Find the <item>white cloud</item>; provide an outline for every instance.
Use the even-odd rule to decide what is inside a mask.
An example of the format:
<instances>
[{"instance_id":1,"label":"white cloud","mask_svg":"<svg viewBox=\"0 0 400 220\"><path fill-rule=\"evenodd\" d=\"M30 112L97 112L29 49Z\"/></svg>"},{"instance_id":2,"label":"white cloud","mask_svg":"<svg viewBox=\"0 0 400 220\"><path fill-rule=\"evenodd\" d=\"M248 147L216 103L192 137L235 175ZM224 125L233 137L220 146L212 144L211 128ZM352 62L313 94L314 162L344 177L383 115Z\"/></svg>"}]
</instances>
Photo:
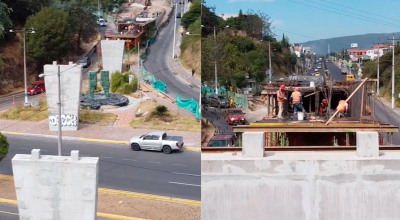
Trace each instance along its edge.
<instances>
[{"instance_id":1,"label":"white cloud","mask_svg":"<svg viewBox=\"0 0 400 220\"><path fill-rule=\"evenodd\" d=\"M281 20L272 20L272 26L280 26L284 25L284 22Z\"/></svg>"},{"instance_id":2,"label":"white cloud","mask_svg":"<svg viewBox=\"0 0 400 220\"><path fill-rule=\"evenodd\" d=\"M231 17L236 17L239 15L237 14L224 13L220 15L224 20L225 20Z\"/></svg>"},{"instance_id":3,"label":"white cloud","mask_svg":"<svg viewBox=\"0 0 400 220\"><path fill-rule=\"evenodd\" d=\"M236 2L271 2L276 0L229 0L227 1L231 3Z\"/></svg>"}]
</instances>

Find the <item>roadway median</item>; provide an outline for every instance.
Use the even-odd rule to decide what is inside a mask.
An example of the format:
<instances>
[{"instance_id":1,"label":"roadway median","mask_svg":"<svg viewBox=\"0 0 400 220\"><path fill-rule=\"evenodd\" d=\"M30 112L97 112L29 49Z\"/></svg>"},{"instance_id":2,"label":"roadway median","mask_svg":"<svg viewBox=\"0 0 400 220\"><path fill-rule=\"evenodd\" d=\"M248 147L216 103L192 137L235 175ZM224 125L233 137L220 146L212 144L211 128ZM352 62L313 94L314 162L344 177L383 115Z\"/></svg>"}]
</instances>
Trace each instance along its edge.
<instances>
[{"instance_id":1,"label":"roadway median","mask_svg":"<svg viewBox=\"0 0 400 220\"><path fill-rule=\"evenodd\" d=\"M162 219L200 219L201 207L201 202L199 201L176 198L149 194L102 188L98 188L98 217L111 219L136 220L153 219L151 220ZM12 176L0 174L0 199L0 203L3 203L17 205L14 182Z\"/></svg>"}]
</instances>

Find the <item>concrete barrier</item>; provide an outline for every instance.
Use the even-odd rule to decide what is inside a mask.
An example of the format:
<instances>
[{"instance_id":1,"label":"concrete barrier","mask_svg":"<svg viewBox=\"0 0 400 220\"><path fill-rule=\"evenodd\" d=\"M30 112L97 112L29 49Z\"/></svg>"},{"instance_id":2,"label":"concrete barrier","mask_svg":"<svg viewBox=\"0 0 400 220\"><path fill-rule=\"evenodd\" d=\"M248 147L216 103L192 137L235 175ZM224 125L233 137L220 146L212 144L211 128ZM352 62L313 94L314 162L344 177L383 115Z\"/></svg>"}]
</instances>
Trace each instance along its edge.
<instances>
[{"instance_id":1,"label":"concrete barrier","mask_svg":"<svg viewBox=\"0 0 400 220\"><path fill-rule=\"evenodd\" d=\"M243 133L243 151L252 150L252 157L245 157L240 153L212 153L202 154L202 220L222 219L239 220L245 219L260 220L294 220L347 219L357 220L374 219L398 219L400 215L400 209L396 208L400 206L400 184L400 152L379 152L378 138L376 132L357 132L357 151L333 152L268 152L264 157L264 152L256 150L263 142L251 140L253 138L261 139L263 135L252 133ZM245 143L249 141L257 146Z\"/></svg>"}]
</instances>

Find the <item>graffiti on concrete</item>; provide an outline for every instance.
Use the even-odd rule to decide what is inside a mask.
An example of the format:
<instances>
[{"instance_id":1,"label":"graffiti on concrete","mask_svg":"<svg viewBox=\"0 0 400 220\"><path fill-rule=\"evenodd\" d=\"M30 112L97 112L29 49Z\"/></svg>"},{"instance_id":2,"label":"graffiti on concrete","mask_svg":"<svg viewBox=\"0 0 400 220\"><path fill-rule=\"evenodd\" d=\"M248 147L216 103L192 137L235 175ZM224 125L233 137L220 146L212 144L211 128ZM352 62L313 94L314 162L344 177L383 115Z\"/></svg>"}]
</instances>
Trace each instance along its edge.
<instances>
[{"instance_id":1,"label":"graffiti on concrete","mask_svg":"<svg viewBox=\"0 0 400 220\"><path fill-rule=\"evenodd\" d=\"M75 115L61 115L61 122L62 126L69 127L77 127L78 121L78 117ZM49 122L51 126L58 126L58 115L52 115L54 116L49 116Z\"/></svg>"}]
</instances>

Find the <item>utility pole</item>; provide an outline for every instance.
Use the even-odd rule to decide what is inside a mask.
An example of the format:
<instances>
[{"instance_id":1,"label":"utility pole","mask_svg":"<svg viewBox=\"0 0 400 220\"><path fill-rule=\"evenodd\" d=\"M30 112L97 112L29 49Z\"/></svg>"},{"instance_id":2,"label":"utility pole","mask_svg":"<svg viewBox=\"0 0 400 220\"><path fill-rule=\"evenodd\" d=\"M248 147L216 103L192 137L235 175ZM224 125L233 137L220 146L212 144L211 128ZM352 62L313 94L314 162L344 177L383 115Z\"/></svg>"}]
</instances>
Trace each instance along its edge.
<instances>
[{"instance_id":1,"label":"utility pole","mask_svg":"<svg viewBox=\"0 0 400 220\"><path fill-rule=\"evenodd\" d=\"M330 57L330 44L328 44L328 54Z\"/></svg>"},{"instance_id":2,"label":"utility pole","mask_svg":"<svg viewBox=\"0 0 400 220\"><path fill-rule=\"evenodd\" d=\"M27 107L28 106L30 106L28 99L27 82L27 78L26 61L26 33L29 33L34 34L35 32L33 28L30 28L29 31L25 31L27 30L24 28L21 30L10 30L11 33L15 32L24 34L23 35L23 41L24 59L24 91L25 101L24 105Z\"/></svg>"},{"instance_id":3,"label":"utility pole","mask_svg":"<svg viewBox=\"0 0 400 220\"><path fill-rule=\"evenodd\" d=\"M178 10L177 7L177 3L175 3L175 11L174 26L174 31L173 42L172 46L173 44L173 51L172 49L173 53L173 60L175 57L175 51L176 35L176 24L177 10Z\"/></svg>"},{"instance_id":4,"label":"utility pole","mask_svg":"<svg viewBox=\"0 0 400 220\"><path fill-rule=\"evenodd\" d=\"M60 69L60 65L58 65L58 104L57 102L58 106L58 156L62 156L62 131L61 126L62 128L61 115L61 84L60 80L61 76L60 77L61 72Z\"/></svg>"},{"instance_id":5,"label":"utility pole","mask_svg":"<svg viewBox=\"0 0 400 220\"><path fill-rule=\"evenodd\" d=\"M392 52L392 95L392 109L396 108L395 107L395 40L397 41L400 40L400 39L395 39L395 38L393 33L392 38L392 47L393 45ZM389 41L389 38L388 39Z\"/></svg>"},{"instance_id":6,"label":"utility pole","mask_svg":"<svg viewBox=\"0 0 400 220\"><path fill-rule=\"evenodd\" d=\"M217 62L216 60L214 61L215 65L215 93L218 94L218 85L217 70ZM216 29L214 25L214 35L215 49L216 47L218 51L217 45L216 38Z\"/></svg>"},{"instance_id":7,"label":"utility pole","mask_svg":"<svg viewBox=\"0 0 400 220\"><path fill-rule=\"evenodd\" d=\"M269 48L269 74L270 78L269 82L271 85L272 81L272 70L271 55L271 41L268 42Z\"/></svg>"},{"instance_id":8,"label":"utility pole","mask_svg":"<svg viewBox=\"0 0 400 220\"><path fill-rule=\"evenodd\" d=\"M383 42L373 42L373 44L377 44L378 46L378 50L377 65L377 94L379 97L380 89L380 48L384 48L379 45L381 45L385 43ZM379 41L379 38L378 39Z\"/></svg>"}]
</instances>

